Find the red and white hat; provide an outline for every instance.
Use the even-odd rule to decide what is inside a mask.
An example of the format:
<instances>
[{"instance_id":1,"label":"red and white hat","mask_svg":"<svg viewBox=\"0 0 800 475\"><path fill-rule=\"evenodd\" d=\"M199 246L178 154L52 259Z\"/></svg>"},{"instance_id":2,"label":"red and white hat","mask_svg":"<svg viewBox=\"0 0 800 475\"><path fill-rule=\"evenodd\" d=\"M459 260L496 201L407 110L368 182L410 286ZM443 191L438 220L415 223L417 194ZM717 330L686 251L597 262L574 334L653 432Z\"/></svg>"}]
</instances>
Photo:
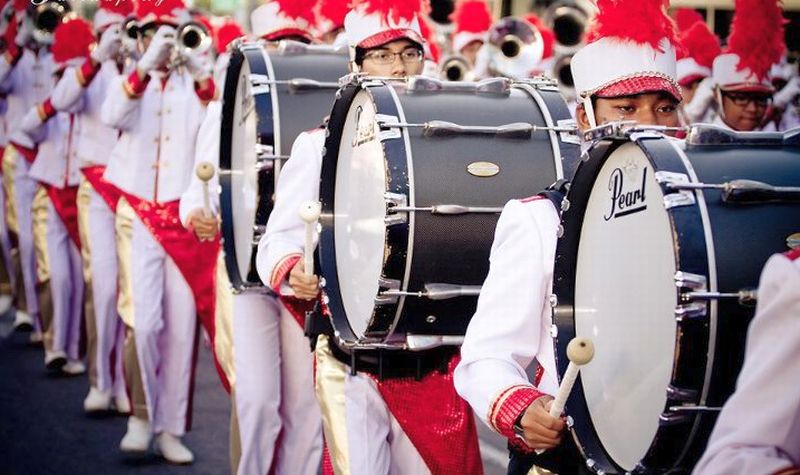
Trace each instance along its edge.
<instances>
[{"instance_id":1,"label":"red and white hat","mask_svg":"<svg viewBox=\"0 0 800 475\"><path fill-rule=\"evenodd\" d=\"M420 27L420 17L424 12L427 2L423 0L354 0L352 10L345 16L345 29L348 43L352 51L356 48L374 48L401 39L408 39L421 45L424 43Z\"/></svg>"},{"instance_id":2,"label":"red and white hat","mask_svg":"<svg viewBox=\"0 0 800 475\"><path fill-rule=\"evenodd\" d=\"M455 22L455 30L453 35L452 44L453 49L456 53L460 53L463 48L472 43L478 41L482 43L488 41L488 31L491 27L492 23L491 13L485 0L462 0L457 3L453 12L450 16L451 21Z\"/></svg>"},{"instance_id":3,"label":"red and white hat","mask_svg":"<svg viewBox=\"0 0 800 475\"><path fill-rule=\"evenodd\" d=\"M293 36L300 36L310 41L314 38L310 30L315 23L314 7L317 0L271 0L255 9L251 14L251 30L254 36L271 41L278 40L284 37Z\"/></svg>"},{"instance_id":4,"label":"red and white hat","mask_svg":"<svg viewBox=\"0 0 800 475\"><path fill-rule=\"evenodd\" d=\"M711 76L711 70L714 60L721 52L720 40L708 27L703 21L697 21L680 34L680 40L682 48L681 55L677 62L677 78L680 85L685 87L698 80Z\"/></svg>"},{"instance_id":5,"label":"red and white hat","mask_svg":"<svg viewBox=\"0 0 800 475\"><path fill-rule=\"evenodd\" d=\"M736 0L734 16L731 25L731 33L728 38L728 45L725 52L714 60L712 72L715 85L722 90L730 90L772 92L773 88L769 76L769 72L772 65L779 62L785 50L784 29L785 20L780 5L780 0Z\"/></svg>"},{"instance_id":6,"label":"red and white hat","mask_svg":"<svg viewBox=\"0 0 800 475\"><path fill-rule=\"evenodd\" d=\"M326 34L344 28L344 23L345 17L349 10L349 0L320 0L317 6L317 21L316 28L319 34Z\"/></svg>"},{"instance_id":7,"label":"red and white hat","mask_svg":"<svg viewBox=\"0 0 800 475\"><path fill-rule=\"evenodd\" d=\"M525 20L538 30L542 38L543 48L542 59L545 60L554 56L555 35L554 31L550 28L535 14L531 13L526 16Z\"/></svg>"},{"instance_id":8,"label":"red and white hat","mask_svg":"<svg viewBox=\"0 0 800 475\"><path fill-rule=\"evenodd\" d=\"M54 62L56 63L55 70L59 70L69 65L76 66L83 64L86 59L89 58L91 45L95 42L95 35L91 24L87 21L77 16L73 16L58 25L53 34L53 43L51 49Z\"/></svg>"},{"instance_id":9,"label":"red and white hat","mask_svg":"<svg viewBox=\"0 0 800 475\"><path fill-rule=\"evenodd\" d=\"M666 92L678 100L682 98L676 75L676 51L677 37L674 23L666 14L667 0L598 0L598 12L587 38L587 44L573 56L571 63L576 92L586 108L590 120L594 124L594 116L590 98L594 96L601 97L617 97L653 92Z\"/></svg>"},{"instance_id":10,"label":"red and white hat","mask_svg":"<svg viewBox=\"0 0 800 475\"><path fill-rule=\"evenodd\" d=\"M219 53L227 51L229 45L235 40L246 35L240 25L231 18L225 18L221 25L215 29L216 45Z\"/></svg>"},{"instance_id":11,"label":"red and white hat","mask_svg":"<svg viewBox=\"0 0 800 475\"><path fill-rule=\"evenodd\" d=\"M136 3L136 14L140 27L152 23L165 24L177 26L191 19L188 9L182 0L138 0Z\"/></svg>"},{"instance_id":12,"label":"red and white hat","mask_svg":"<svg viewBox=\"0 0 800 475\"><path fill-rule=\"evenodd\" d=\"M93 26L96 31L101 31L113 24L118 24L124 22L127 17L133 13L134 8L134 4L133 0L98 0L98 7L93 19Z\"/></svg>"}]
</instances>

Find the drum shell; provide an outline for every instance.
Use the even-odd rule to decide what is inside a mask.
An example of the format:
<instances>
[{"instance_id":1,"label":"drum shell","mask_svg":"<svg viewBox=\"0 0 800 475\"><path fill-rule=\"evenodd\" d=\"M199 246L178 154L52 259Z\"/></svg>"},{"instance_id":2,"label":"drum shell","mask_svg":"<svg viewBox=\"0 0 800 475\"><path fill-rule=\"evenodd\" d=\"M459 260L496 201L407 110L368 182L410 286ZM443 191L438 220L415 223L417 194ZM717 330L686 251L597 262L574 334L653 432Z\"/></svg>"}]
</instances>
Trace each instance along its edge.
<instances>
[{"instance_id":1,"label":"drum shell","mask_svg":"<svg viewBox=\"0 0 800 475\"><path fill-rule=\"evenodd\" d=\"M771 255L786 250L786 238L800 229L800 203L731 204L722 202L720 189L702 191L709 223L707 229L695 207L677 207L669 211L673 232L677 270L705 276L716 274L716 289L720 292L732 292L757 286L761 269ZM671 386L664 413L672 406L689 405L720 407L732 392L742 363L747 327L754 313L754 307L740 305L735 299L721 299L710 304L709 318L686 318L678 320ZM638 142L656 171L688 172L680 159L683 154L701 183L721 183L736 179L757 180L777 186L799 186L800 172L796 146L778 143L757 145L735 144L677 147L667 139L645 139ZM564 236L558 242L554 278L554 291L558 304L554 311L554 322L557 326L556 353L559 370L562 374L567 368L566 345L575 334L575 289L576 253L579 247L583 217L596 176L603 164L613 152L628 141L618 139L603 142L592 151L590 161L581 164L568 197L570 208L563 215ZM635 471L645 473L658 473L674 469L685 470L691 467L701 455L716 418L716 412L701 412L660 424L652 444ZM592 461L594 468L609 473L624 472L606 452L599 439L586 407L584 389L579 381L569 399L566 412L576 421L573 430L585 458ZM706 240L710 235L713 258L706 256ZM683 302L676 298L676 306Z\"/></svg>"},{"instance_id":2,"label":"drum shell","mask_svg":"<svg viewBox=\"0 0 800 475\"><path fill-rule=\"evenodd\" d=\"M549 131L537 131L528 139L501 138L483 135L456 135L445 137L429 137L419 128L403 128L403 140L388 140L383 143L392 192L408 193L413 187L415 207L423 207L444 204L501 208L509 199L526 197L541 191L562 175L562 167L571 168L578 160L578 145L555 140L558 150L555 154ZM499 214L434 215L419 210L405 225L390 226L386 232L389 252L384 264L383 277L403 281L407 265L410 269L405 289L421 292L428 283L480 286L488 273L490 250ZM426 93L388 90L389 86L368 87L365 93L372 94L379 114L399 117L407 123L418 124L433 120L449 121L461 125L497 126L520 122L544 126L559 120L569 120L569 111L556 91L514 88L508 98L464 92ZM443 300L409 297L399 305L377 305L366 336L380 341L402 334L437 335L463 335L477 304L477 297L461 297ZM341 137L337 133L356 91L351 87L342 92L332 114L323 167L320 197L323 203L323 225L319 253L335 330L346 340L352 341L361 338L350 330L340 293L340 285L347 285L336 269L334 225L335 175ZM476 162L490 162L499 166L499 173L489 178L468 174L468 166ZM406 163L406 151L414 165L411 174Z\"/></svg>"}]
</instances>

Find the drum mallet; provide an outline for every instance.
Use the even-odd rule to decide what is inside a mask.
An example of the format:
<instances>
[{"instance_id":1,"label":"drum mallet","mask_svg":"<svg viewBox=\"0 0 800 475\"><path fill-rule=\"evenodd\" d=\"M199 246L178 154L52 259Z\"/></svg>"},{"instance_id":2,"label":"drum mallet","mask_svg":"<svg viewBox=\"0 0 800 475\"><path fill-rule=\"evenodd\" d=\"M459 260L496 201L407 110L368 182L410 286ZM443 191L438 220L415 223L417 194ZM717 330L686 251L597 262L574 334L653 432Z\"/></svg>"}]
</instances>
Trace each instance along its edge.
<instances>
[{"instance_id":1,"label":"drum mallet","mask_svg":"<svg viewBox=\"0 0 800 475\"><path fill-rule=\"evenodd\" d=\"M302 204L299 211L300 217L305 223L304 271L306 276L313 275L314 260L313 256L314 248L314 234L317 222L321 212L321 206L319 202L311 201L307 201Z\"/></svg>"},{"instance_id":2,"label":"drum mallet","mask_svg":"<svg viewBox=\"0 0 800 475\"><path fill-rule=\"evenodd\" d=\"M576 380L580 367L590 362L594 355L594 347L592 342L589 338L583 337L575 337L568 343L566 353L570 362L559 387L558 391L549 411L550 416L555 417L559 417L563 411L567 399ZM537 448L536 453L541 454L545 450Z\"/></svg>"},{"instance_id":3,"label":"drum mallet","mask_svg":"<svg viewBox=\"0 0 800 475\"><path fill-rule=\"evenodd\" d=\"M209 194L208 183L213 177L215 174L215 168L210 162L204 161L199 163L196 168L196 175L202 183L203 189L203 193L204 213L205 217L209 218L213 216L211 210Z\"/></svg>"}]
</instances>

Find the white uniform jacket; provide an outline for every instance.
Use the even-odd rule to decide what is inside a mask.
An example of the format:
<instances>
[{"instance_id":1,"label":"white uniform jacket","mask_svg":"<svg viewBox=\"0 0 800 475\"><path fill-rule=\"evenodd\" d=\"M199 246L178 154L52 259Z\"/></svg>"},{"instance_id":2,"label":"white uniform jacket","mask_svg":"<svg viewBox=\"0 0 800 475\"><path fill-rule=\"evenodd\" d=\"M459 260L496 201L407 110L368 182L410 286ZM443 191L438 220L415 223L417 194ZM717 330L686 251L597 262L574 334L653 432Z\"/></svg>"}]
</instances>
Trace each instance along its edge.
<instances>
[{"instance_id":1,"label":"white uniform jacket","mask_svg":"<svg viewBox=\"0 0 800 475\"><path fill-rule=\"evenodd\" d=\"M42 183L59 188L79 185L80 180L79 163L74 148L75 139L77 135L77 122L71 114L58 113L42 124L34 131L23 131L36 138L39 143L37 155L29 171L29 176ZM34 109L28 113L37 113Z\"/></svg>"},{"instance_id":2,"label":"white uniform jacket","mask_svg":"<svg viewBox=\"0 0 800 475\"><path fill-rule=\"evenodd\" d=\"M50 93L54 83L52 54L43 48L36 53L26 47L19 60L5 77L0 88L7 95L7 109L6 113L7 129L9 136L16 130L25 114L36 105L44 101Z\"/></svg>"},{"instance_id":3,"label":"white uniform jacket","mask_svg":"<svg viewBox=\"0 0 800 475\"><path fill-rule=\"evenodd\" d=\"M199 128L194 166L188 187L181 196L179 209L181 222L188 228L188 218L193 210L204 207L203 186L201 180L197 177L196 170L197 165L202 162L209 162L215 167L215 173L208 183L209 199L209 204L212 214L217 215L219 208L219 155L222 105L220 101L214 101L208 104L205 119Z\"/></svg>"},{"instance_id":4,"label":"white uniform jacket","mask_svg":"<svg viewBox=\"0 0 800 475\"><path fill-rule=\"evenodd\" d=\"M169 75L162 87L162 78L158 73L150 72L150 80L141 96L132 95L127 77L119 76L112 80L102 107L102 120L108 125L121 131L119 139L111 152L105 178L123 191L145 200L156 202L166 202L178 200L188 185L195 156L195 145L199 129L205 115L206 107L197 96L193 79L188 73L179 74L175 72Z\"/></svg>"},{"instance_id":5,"label":"white uniform jacket","mask_svg":"<svg viewBox=\"0 0 800 475\"><path fill-rule=\"evenodd\" d=\"M738 379L736 390L726 403L718 419L704 455L695 468L694 474L758 474L798 473L800 463L800 249L771 257L761 275L756 313L748 331L744 364Z\"/></svg>"},{"instance_id":6,"label":"white uniform jacket","mask_svg":"<svg viewBox=\"0 0 800 475\"><path fill-rule=\"evenodd\" d=\"M109 60L100 65L99 70L89 82L79 67L68 67L59 81L54 88L51 97L51 103L56 110L60 111L77 113L76 119L79 121L78 134L75 140L74 147L81 167L96 165L107 165L111 151L116 143L119 135L118 130L105 124L101 119L101 113L103 102L106 97L110 83L120 74L115 61Z\"/></svg>"},{"instance_id":7,"label":"white uniform jacket","mask_svg":"<svg viewBox=\"0 0 800 475\"><path fill-rule=\"evenodd\" d=\"M267 225L266 231L259 243L256 264L260 278L281 295L293 295L288 285L282 285L285 276L290 269L286 268L287 263L303 253L305 238L305 224L298 215L302 202L319 200L319 184L322 162L322 152L325 138L323 128L299 134L293 145L290 158L282 168L277 187L275 205Z\"/></svg>"},{"instance_id":8,"label":"white uniform jacket","mask_svg":"<svg viewBox=\"0 0 800 475\"><path fill-rule=\"evenodd\" d=\"M553 343L550 332L552 319L549 298L551 292L559 216L550 200L538 196L522 200L513 200L507 203L498 222L490 256L490 270L482 288L476 312L469 324L461 351L461 361L454 372L454 381L457 392L470 404L476 413L490 428L507 437L513 438L513 423L533 401L544 393L555 394L558 385L556 373ZM526 369L535 359L539 365L540 380L536 388L526 375Z\"/></svg>"}]
</instances>

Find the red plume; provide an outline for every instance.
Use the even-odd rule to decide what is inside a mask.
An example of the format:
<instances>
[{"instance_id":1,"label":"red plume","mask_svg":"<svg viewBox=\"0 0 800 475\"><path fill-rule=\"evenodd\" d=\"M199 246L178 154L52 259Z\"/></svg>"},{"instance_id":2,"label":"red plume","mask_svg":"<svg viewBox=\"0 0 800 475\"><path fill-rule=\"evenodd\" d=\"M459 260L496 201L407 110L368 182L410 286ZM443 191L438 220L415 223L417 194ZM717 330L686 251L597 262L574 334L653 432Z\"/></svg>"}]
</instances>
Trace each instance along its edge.
<instances>
[{"instance_id":1,"label":"red plume","mask_svg":"<svg viewBox=\"0 0 800 475\"><path fill-rule=\"evenodd\" d=\"M525 17L525 20L534 26L541 34L543 41L544 49L542 58L546 59L553 56L555 37L553 30L543 23L538 16L534 14L530 14Z\"/></svg>"},{"instance_id":2,"label":"red plume","mask_svg":"<svg viewBox=\"0 0 800 475\"><path fill-rule=\"evenodd\" d=\"M660 41L666 37L671 44L678 44L675 25L665 12L669 0L597 0L599 10L591 30L587 36L587 41L590 43L604 37L614 37L640 44L647 44L660 51Z\"/></svg>"},{"instance_id":3,"label":"red plume","mask_svg":"<svg viewBox=\"0 0 800 475\"><path fill-rule=\"evenodd\" d=\"M239 24L228 18L216 31L216 40L218 51L222 52L226 51L229 44L236 39L244 36L244 32Z\"/></svg>"},{"instance_id":4,"label":"red plume","mask_svg":"<svg viewBox=\"0 0 800 475\"><path fill-rule=\"evenodd\" d=\"M417 15L421 16L427 13L429 4L428 0L353 0L352 4L353 8L364 6L364 13L369 14L377 13L381 15L386 23L390 19L396 22L400 22L401 20L410 21Z\"/></svg>"},{"instance_id":5,"label":"red plume","mask_svg":"<svg viewBox=\"0 0 800 475\"><path fill-rule=\"evenodd\" d=\"M455 22L455 33L467 32L470 33L482 33L487 31L491 28L492 22L491 13L488 6L484 0L462 0L456 4L454 11L450 16L451 21Z\"/></svg>"},{"instance_id":6,"label":"red plume","mask_svg":"<svg viewBox=\"0 0 800 475\"><path fill-rule=\"evenodd\" d=\"M90 47L94 42L95 38L91 24L87 21L78 17L74 17L62 23L55 29L51 51L55 62L62 63L75 58L89 57Z\"/></svg>"},{"instance_id":7,"label":"red plume","mask_svg":"<svg viewBox=\"0 0 800 475\"><path fill-rule=\"evenodd\" d=\"M98 9L101 9L124 16L130 15L134 9L134 0L98 0Z\"/></svg>"},{"instance_id":8,"label":"red plume","mask_svg":"<svg viewBox=\"0 0 800 475\"><path fill-rule=\"evenodd\" d=\"M286 16L293 19L302 19L306 21L311 25L316 24L315 13L314 14L316 0L274 0L279 6L279 10Z\"/></svg>"},{"instance_id":9,"label":"red plume","mask_svg":"<svg viewBox=\"0 0 800 475\"><path fill-rule=\"evenodd\" d=\"M679 31L683 32L687 30L696 22L701 22L705 23L703 16L695 10L690 8L678 8L674 13L674 17Z\"/></svg>"},{"instance_id":10,"label":"red plume","mask_svg":"<svg viewBox=\"0 0 800 475\"><path fill-rule=\"evenodd\" d=\"M748 67L761 81L766 77L772 65L779 62L786 47L784 37L784 26L787 22L783 16L779 0L736 0L734 16L731 25L731 32L728 38L727 52L736 54L741 58L737 68L741 71Z\"/></svg>"},{"instance_id":11,"label":"red plume","mask_svg":"<svg viewBox=\"0 0 800 475\"><path fill-rule=\"evenodd\" d=\"M31 5L30 0L14 0L14 10L18 12L25 11L30 3Z\"/></svg>"},{"instance_id":12,"label":"red plume","mask_svg":"<svg viewBox=\"0 0 800 475\"><path fill-rule=\"evenodd\" d=\"M431 58L434 62L438 62L440 53L438 45L434 38L433 33L428 24L424 19L420 19L419 23L422 36L426 43L430 53Z\"/></svg>"},{"instance_id":13,"label":"red plume","mask_svg":"<svg viewBox=\"0 0 800 475\"><path fill-rule=\"evenodd\" d=\"M344 24L344 19L349 10L349 4L348 0L320 0L318 7L318 15L323 18L328 20L334 25L332 29L341 28Z\"/></svg>"},{"instance_id":14,"label":"red plume","mask_svg":"<svg viewBox=\"0 0 800 475\"><path fill-rule=\"evenodd\" d=\"M696 22L687 30L682 33L680 39L687 56L693 58L699 65L711 68L714 60L721 52L720 40L708 27L704 22Z\"/></svg>"},{"instance_id":15,"label":"red plume","mask_svg":"<svg viewBox=\"0 0 800 475\"><path fill-rule=\"evenodd\" d=\"M187 8L182 0L138 0L136 3L136 16L141 19L150 14L152 14L158 17L165 16L171 16L175 10L184 10Z\"/></svg>"}]
</instances>

